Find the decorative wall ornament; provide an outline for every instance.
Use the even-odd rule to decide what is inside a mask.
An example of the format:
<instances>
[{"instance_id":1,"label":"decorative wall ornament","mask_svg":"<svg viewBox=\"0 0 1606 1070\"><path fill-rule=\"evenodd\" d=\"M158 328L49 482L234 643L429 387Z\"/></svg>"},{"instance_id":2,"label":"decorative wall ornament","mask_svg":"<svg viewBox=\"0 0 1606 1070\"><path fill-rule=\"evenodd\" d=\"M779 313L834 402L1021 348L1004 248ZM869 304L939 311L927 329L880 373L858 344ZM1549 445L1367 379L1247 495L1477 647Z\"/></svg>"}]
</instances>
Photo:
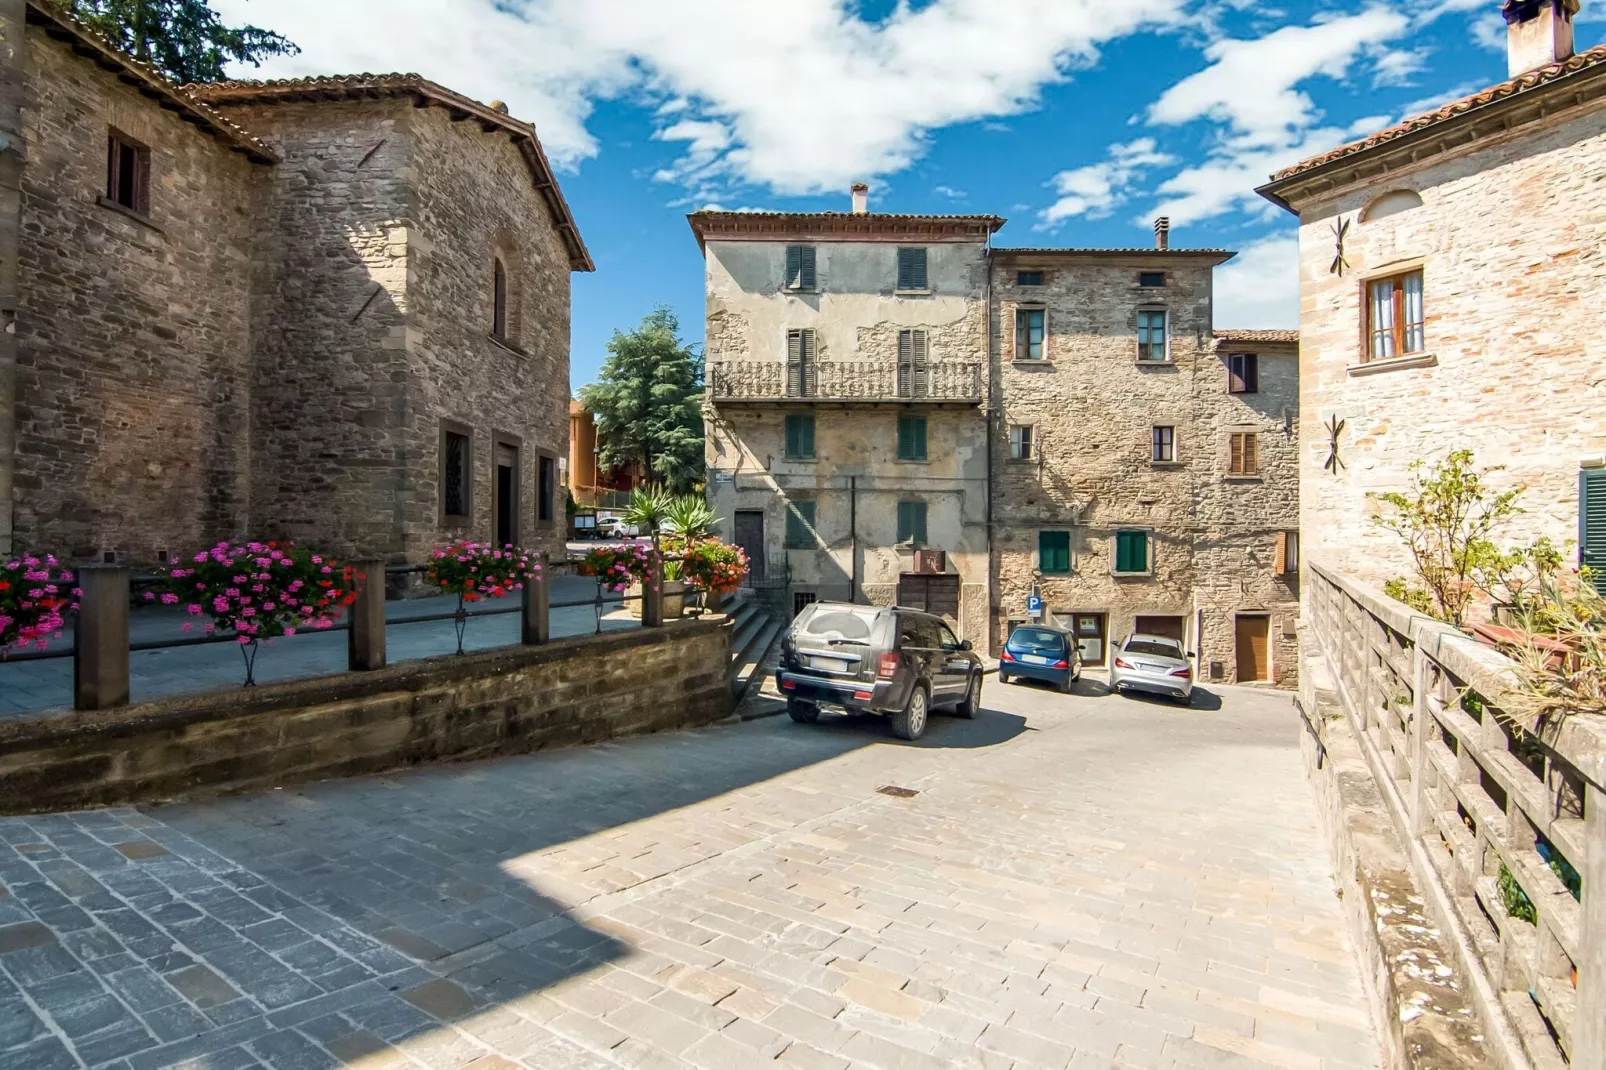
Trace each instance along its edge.
<instances>
[{"instance_id":1,"label":"decorative wall ornament","mask_svg":"<svg viewBox=\"0 0 1606 1070\"><path fill-rule=\"evenodd\" d=\"M1344 244L1351 221L1340 217L1332 226L1335 243L1335 254L1330 266L1330 273L1342 277L1349 265L1345 256Z\"/></svg>"},{"instance_id":2,"label":"decorative wall ornament","mask_svg":"<svg viewBox=\"0 0 1606 1070\"><path fill-rule=\"evenodd\" d=\"M1339 440L1348 420L1340 419L1335 412L1324 425L1330 434L1329 454L1323 466L1324 470L1328 470L1337 475L1341 469L1347 469L1347 465L1341 460L1339 453Z\"/></svg>"}]
</instances>

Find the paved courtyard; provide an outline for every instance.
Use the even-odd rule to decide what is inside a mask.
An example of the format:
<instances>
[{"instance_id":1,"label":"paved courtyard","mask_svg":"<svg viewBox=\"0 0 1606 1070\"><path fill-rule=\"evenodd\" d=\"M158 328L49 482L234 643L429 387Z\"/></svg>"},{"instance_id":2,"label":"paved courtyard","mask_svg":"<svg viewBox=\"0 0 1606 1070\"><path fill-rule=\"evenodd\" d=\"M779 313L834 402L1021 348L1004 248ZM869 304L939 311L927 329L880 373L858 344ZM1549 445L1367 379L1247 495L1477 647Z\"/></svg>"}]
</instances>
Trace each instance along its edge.
<instances>
[{"instance_id":1,"label":"paved courtyard","mask_svg":"<svg viewBox=\"0 0 1606 1070\"><path fill-rule=\"evenodd\" d=\"M1089 682L1073 697L990 681L978 720L938 719L920 744L896 743L874 719L827 718L808 728L779 717L541 755L314 785L213 802L0 820L0 1066L155 1068L503 1067L906 1068L1192 1067L1371 1068L1377 1057L1297 750L1299 726L1284 695L1223 687L1188 709L1106 696Z\"/></svg>"}]
</instances>

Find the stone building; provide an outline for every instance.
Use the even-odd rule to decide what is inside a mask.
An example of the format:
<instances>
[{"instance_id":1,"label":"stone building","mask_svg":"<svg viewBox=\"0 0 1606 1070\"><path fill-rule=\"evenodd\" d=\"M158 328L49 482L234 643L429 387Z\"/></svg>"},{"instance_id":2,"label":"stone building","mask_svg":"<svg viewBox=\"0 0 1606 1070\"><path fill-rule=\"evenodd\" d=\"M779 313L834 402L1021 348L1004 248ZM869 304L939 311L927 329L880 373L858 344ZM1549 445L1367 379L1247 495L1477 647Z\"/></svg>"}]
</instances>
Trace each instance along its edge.
<instances>
[{"instance_id":1,"label":"stone building","mask_svg":"<svg viewBox=\"0 0 1606 1070\"><path fill-rule=\"evenodd\" d=\"M1480 465L1505 465L1499 480L1527 486L1521 514L1504 534L1514 544L1545 535L1559 544L1576 539L1585 558L1606 566L1606 325L1599 306L1606 289L1606 186L1600 170L1606 155L1606 46L1572 53L1572 3L1534 0L1506 4L1511 79L1279 172L1259 192L1300 217L1302 529L1307 554L1372 583L1407 573L1407 556L1395 537L1373 525L1369 493L1402 487L1413 460L1438 461L1454 448L1472 448Z\"/></svg>"},{"instance_id":2,"label":"stone building","mask_svg":"<svg viewBox=\"0 0 1606 1070\"><path fill-rule=\"evenodd\" d=\"M953 620L961 636L982 641L988 621L986 406L986 243L1003 220L990 216L897 215L867 212L864 188L856 187L852 213L698 212L689 218L706 260L707 317L705 417L710 500L730 536L749 552L755 587L769 590L787 613L816 598L927 606Z\"/></svg>"},{"instance_id":3,"label":"stone building","mask_svg":"<svg viewBox=\"0 0 1606 1070\"><path fill-rule=\"evenodd\" d=\"M1110 644L1135 631L1172 635L1198 654L1200 679L1230 682L1269 680L1291 686L1297 671L1297 532L1297 337L1293 332L1212 330L1212 271L1234 254L1223 250L1170 248L1163 227L1155 249L994 249L992 256L992 361L991 498L995 647L1014 625L1040 615L1074 630L1087 666L1107 666Z\"/></svg>"},{"instance_id":4,"label":"stone building","mask_svg":"<svg viewBox=\"0 0 1606 1070\"><path fill-rule=\"evenodd\" d=\"M531 126L413 75L174 86L50 7L28 3L22 123L28 154L21 178L17 360L0 392L13 398L14 440L0 455L0 513L10 514L13 543L75 556L153 562L231 537L293 537L341 552L415 559L436 541L463 536L556 546L564 533L557 464L567 447L569 273L591 265Z\"/></svg>"}]
</instances>

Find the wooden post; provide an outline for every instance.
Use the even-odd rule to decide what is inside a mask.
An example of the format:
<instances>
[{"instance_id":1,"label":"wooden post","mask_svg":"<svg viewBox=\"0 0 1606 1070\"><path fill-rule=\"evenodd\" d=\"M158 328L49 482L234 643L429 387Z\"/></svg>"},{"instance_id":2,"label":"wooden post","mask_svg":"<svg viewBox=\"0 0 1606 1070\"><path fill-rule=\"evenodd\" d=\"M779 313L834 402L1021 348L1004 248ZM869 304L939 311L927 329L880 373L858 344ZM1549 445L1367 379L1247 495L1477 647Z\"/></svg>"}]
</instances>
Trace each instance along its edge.
<instances>
[{"instance_id":1,"label":"wooden post","mask_svg":"<svg viewBox=\"0 0 1606 1070\"><path fill-rule=\"evenodd\" d=\"M1434 734L1429 730L1437 725L1431 709L1429 690L1435 686L1435 675L1420 641L1413 635L1408 638L1412 645L1413 677L1413 697L1411 749L1410 757L1411 792L1409 802L1410 835L1415 841L1423 836L1430 824L1429 807L1431 803L1427 793L1428 771L1430 767L1429 742Z\"/></svg>"},{"instance_id":2,"label":"wooden post","mask_svg":"<svg viewBox=\"0 0 1606 1070\"><path fill-rule=\"evenodd\" d=\"M76 569L77 586L81 589L80 605L74 638L74 707L81 710L100 710L127 705L130 697L129 642L130 571L127 567L91 565Z\"/></svg>"},{"instance_id":3,"label":"wooden post","mask_svg":"<svg viewBox=\"0 0 1606 1070\"><path fill-rule=\"evenodd\" d=\"M360 581L356 599L350 609L350 626L348 632L348 668L352 671L368 671L383 668L387 663L385 620L385 603L386 587L384 564L378 560L366 560L353 563L354 570L367 578Z\"/></svg>"},{"instance_id":4,"label":"wooden post","mask_svg":"<svg viewBox=\"0 0 1606 1070\"><path fill-rule=\"evenodd\" d=\"M1582 880L1581 922L1578 941L1580 957L1576 964L1579 974L1578 998L1573 1018L1573 1048L1570 1061L1573 1070L1606 1070L1606 788L1589 782L1585 789L1584 857L1581 876Z\"/></svg>"},{"instance_id":5,"label":"wooden post","mask_svg":"<svg viewBox=\"0 0 1606 1070\"><path fill-rule=\"evenodd\" d=\"M655 552L648 555L649 560L647 573L642 582L642 609L641 618L643 627L660 627L664 624L663 607L663 598L662 561L659 553Z\"/></svg>"},{"instance_id":6,"label":"wooden post","mask_svg":"<svg viewBox=\"0 0 1606 1070\"><path fill-rule=\"evenodd\" d=\"M526 645L541 645L550 641L550 591L549 568L546 555L542 553L539 564L539 574L525 578L522 589L521 642Z\"/></svg>"}]
</instances>

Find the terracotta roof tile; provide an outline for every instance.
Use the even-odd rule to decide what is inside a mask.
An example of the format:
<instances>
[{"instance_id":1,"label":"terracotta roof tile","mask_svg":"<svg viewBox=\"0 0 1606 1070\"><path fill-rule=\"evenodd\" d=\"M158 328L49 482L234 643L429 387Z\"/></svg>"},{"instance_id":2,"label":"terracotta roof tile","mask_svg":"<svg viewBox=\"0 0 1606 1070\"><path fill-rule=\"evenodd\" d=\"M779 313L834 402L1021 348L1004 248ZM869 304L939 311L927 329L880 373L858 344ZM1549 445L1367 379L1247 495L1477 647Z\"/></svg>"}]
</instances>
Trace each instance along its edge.
<instances>
[{"instance_id":1,"label":"terracotta roof tile","mask_svg":"<svg viewBox=\"0 0 1606 1070\"><path fill-rule=\"evenodd\" d=\"M1092 256L1106 255L1113 256L1212 257L1229 258L1236 255L1236 251L1218 248L1184 248L1176 247L1161 249L1151 247L994 247L994 253L1001 256L1010 255L1040 256L1045 255Z\"/></svg>"},{"instance_id":2,"label":"terracotta roof tile","mask_svg":"<svg viewBox=\"0 0 1606 1070\"><path fill-rule=\"evenodd\" d=\"M1556 62L1507 80L1423 114L1417 115L1367 137L1310 158L1273 174L1270 181L1276 183L1350 156L1362 153L1407 135L1452 120L1461 115L1606 63L1606 44L1579 53L1563 61Z\"/></svg>"},{"instance_id":3,"label":"terracotta roof tile","mask_svg":"<svg viewBox=\"0 0 1606 1070\"><path fill-rule=\"evenodd\" d=\"M1219 342L1229 344L1298 344L1300 333L1296 330L1258 329L1220 329L1213 332L1214 338Z\"/></svg>"}]
</instances>

